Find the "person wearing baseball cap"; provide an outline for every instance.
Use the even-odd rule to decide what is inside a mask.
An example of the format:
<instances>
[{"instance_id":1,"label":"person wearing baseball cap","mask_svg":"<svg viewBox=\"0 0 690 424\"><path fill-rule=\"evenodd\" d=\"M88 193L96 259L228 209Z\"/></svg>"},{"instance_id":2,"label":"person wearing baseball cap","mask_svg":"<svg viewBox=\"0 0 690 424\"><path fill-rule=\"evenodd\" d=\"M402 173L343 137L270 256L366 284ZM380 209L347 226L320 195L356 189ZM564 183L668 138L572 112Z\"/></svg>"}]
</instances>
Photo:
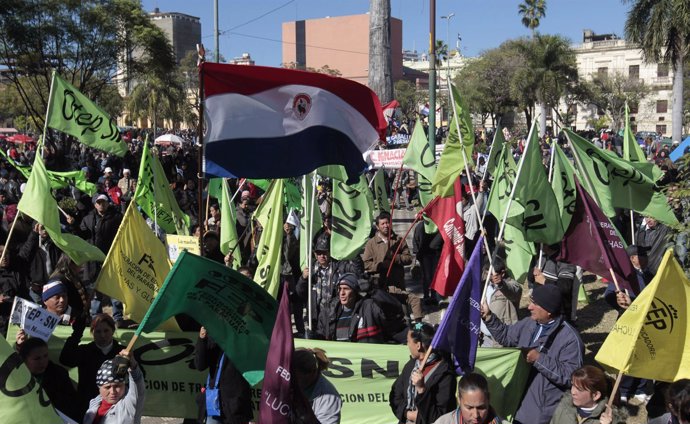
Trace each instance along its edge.
<instances>
[{"instance_id":1,"label":"person wearing baseball cap","mask_svg":"<svg viewBox=\"0 0 690 424\"><path fill-rule=\"evenodd\" d=\"M331 300L327 308L321 310L318 320L317 335L327 340L373 343L385 343L389 338L385 332L384 322L385 318L384 314L380 307L370 298L364 298L359 294L360 288L357 276L351 273L346 273L340 277L338 284L338 297Z\"/></svg>"},{"instance_id":2,"label":"person wearing baseball cap","mask_svg":"<svg viewBox=\"0 0 690 424\"><path fill-rule=\"evenodd\" d=\"M537 285L533 289L528 308L530 315L514 324L506 325L493 315L487 305L483 303L481 309L482 318L487 328L495 340L503 346L522 348L526 360L531 366L534 377L528 387L515 416L514 423L547 424L561 399L565 389L571 385L571 374L583 364L584 346L577 330L568 323L561 314L562 299L559 287L554 284Z\"/></svg>"},{"instance_id":3,"label":"person wearing baseball cap","mask_svg":"<svg viewBox=\"0 0 690 424\"><path fill-rule=\"evenodd\" d=\"M145 386L143 374L137 362L132 354L126 350L122 350L115 358L104 361L96 374L96 384L99 389L99 395L91 400L83 421L84 424L124 424L140 422L143 411L145 395Z\"/></svg>"}]
</instances>

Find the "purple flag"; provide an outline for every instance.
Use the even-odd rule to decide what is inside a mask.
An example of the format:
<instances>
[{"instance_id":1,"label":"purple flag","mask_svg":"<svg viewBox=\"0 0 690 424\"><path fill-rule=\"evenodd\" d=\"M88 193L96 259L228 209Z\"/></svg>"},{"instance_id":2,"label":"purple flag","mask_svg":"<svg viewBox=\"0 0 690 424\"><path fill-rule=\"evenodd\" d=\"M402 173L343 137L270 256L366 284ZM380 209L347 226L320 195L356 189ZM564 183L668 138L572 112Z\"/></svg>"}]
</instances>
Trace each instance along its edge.
<instances>
[{"instance_id":1,"label":"purple flag","mask_svg":"<svg viewBox=\"0 0 690 424\"><path fill-rule=\"evenodd\" d=\"M481 249L484 243L481 236L476 244L473 252L450 302L449 307L431 343L433 349L443 350L452 354L455 362L456 372L460 375L473 370L478 346L478 337L480 333L480 308L481 286Z\"/></svg>"},{"instance_id":2,"label":"purple flag","mask_svg":"<svg viewBox=\"0 0 690 424\"><path fill-rule=\"evenodd\" d=\"M613 225L576 179L577 196L575 210L569 227L561 244L560 260L580 266L584 269L606 279L611 279L611 271L613 272L621 290L629 290L636 294L640 291L637 277L625 249L624 244Z\"/></svg>"}]
</instances>

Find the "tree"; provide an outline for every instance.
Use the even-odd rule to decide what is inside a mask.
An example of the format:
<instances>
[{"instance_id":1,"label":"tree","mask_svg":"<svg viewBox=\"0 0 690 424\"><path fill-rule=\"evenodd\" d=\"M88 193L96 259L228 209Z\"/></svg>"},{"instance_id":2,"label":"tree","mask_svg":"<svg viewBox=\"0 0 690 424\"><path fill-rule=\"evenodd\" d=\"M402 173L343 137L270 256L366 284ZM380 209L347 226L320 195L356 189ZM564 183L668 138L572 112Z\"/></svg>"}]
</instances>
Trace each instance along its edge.
<instances>
[{"instance_id":1,"label":"tree","mask_svg":"<svg viewBox=\"0 0 690 424\"><path fill-rule=\"evenodd\" d=\"M181 82L172 75L163 76L151 77L137 84L129 97L127 106L132 120L149 119L152 121L154 129L158 127L158 123L162 120L172 120L173 126L182 121L183 111L182 104L186 103L186 96Z\"/></svg>"},{"instance_id":2,"label":"tree","mask_svg":"<svg viewBox=\"0 0 690 424\"><path fill-rule=\"evenodd\" d=\"M440 70L443 66L444 61L448 60L449 54L448 45L444 41L440 40L436 40L435 50L436 56L436 68Z\"/></svg>"},{"instance_id":3,"label":"tree","mask_svg":"<svg viewBox=\"0 0 690 424\"><path fill-rule=\"evenodd\" d=\"M624 119L626 102L630 106L639 104L652 90L640 79L631 79L621 73L616 72L611 75L595 75L591 82L587 82L588 90L588 98L586 102L594 105L608 117L611 124L611 128L616 131L620 130L625 124Z\"/></svg>"},{"instance_id":4,"label":"tree","mask_svg":"<svg viewBox=\"0 0 690 424\"><path fill-rule=\"evenodd\" d=\"M415 86L411 82L404 80L400 80L394 84L394 88L395 98L400 104L401 111L404 117L412 120L417 112L418 106L421 102L423 98L423 94L417 90Z\"/></svg>"},{"instance_id":5,"label":"tree","mask_svg":"<svg viewBox=\"0 0 690 424\"><path fill-rule=\"evenodd\" d=\"M369 48L369 62L368 85L378 96L382 104L384 104L393 100L393 83L390 32L391 5L390 0L370 0Z\"/></svg>"},{"instance_id":6,"label":"tree","mask_svg":"<svg viewBox=\"0 0 690 424\"><path fill-rule=\"evenodd\" d=\"M527 61L528 66L519 70L513 81L513 95L522 96L521 103L525 105L525 100L531 100L529 95L533 92L535 102L541 107L540 136L543 136L545 129L545 113L546 107L556 108L561 98L572 87L578 83L578 77L575 54L566 38L555 35L537 35L531 40L517 44Z\"/></svg>"},{"instance_id":7,"label":"tree","mask_svg":"<svg viewBox=\"0 0 690 424\"><path fill-rule=\"evenodd\" d=\"M545 0L524 0L524 3L518 4L518 13L522 16L521 21L523 25L532 31L532 37L534 38L536 32L536 28L540 25L540 19L546 16L546 4Z\"/></svg>"},{"instance_id":8,"label":"tree","mask_svg":"<svg viewBox=\"0 0 690 424\"><path fill-rule=\"evenodd\" d=\"M633 4L628 14L625 24L626 39L640 45L646 62L652 63L664 61L672 64L674 71L672 119L672 138L675 142L681 140L683 125L683 64L690 48L690 3L686 0L627 0Z\"/></svg>"},{"instance_id":9,"label":"tree","mask_svg":"<svg viewBox=\"0 0 690 424\"><path fill-rule=\"evenodd\" d=\"M30 2L15 0L5 0L0 8L0 62L9 69L5 74L16 89L30 116L36 121L36 127L42 128L48 97L52 71L56 71L76 88L98 104L107 105L111 112L117 113L117 102L110 102L114 83L146 79L148 75L159 74L176 66L171 46L162 30L153 25L138 0L89 0L75 1L53 0L34 0Z\"/></svg>"}]
</instances>

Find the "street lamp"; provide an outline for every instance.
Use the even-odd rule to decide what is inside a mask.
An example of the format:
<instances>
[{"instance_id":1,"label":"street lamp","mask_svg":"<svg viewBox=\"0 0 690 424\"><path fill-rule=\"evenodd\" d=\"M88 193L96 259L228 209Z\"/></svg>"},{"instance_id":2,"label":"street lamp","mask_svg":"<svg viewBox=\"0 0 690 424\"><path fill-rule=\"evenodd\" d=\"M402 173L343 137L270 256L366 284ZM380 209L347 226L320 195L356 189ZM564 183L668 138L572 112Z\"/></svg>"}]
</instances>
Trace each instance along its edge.
<instances>
[{"instance_id":1,"label":"street lamp","mask_svg":"<svg viewBox=\"0 0 690 424\"><path fill-rule=\"evenodd\" d=\"M455 15L456 14L452 12L445 16L441 16L441 19L446 19L447 21L447 31L446 35L447 53L448 66L449 66L450 54L450 50L449 52L450 47L449 40L450 42L449 35L449 29L450 21Z\"/></svg>"}]
</instances>

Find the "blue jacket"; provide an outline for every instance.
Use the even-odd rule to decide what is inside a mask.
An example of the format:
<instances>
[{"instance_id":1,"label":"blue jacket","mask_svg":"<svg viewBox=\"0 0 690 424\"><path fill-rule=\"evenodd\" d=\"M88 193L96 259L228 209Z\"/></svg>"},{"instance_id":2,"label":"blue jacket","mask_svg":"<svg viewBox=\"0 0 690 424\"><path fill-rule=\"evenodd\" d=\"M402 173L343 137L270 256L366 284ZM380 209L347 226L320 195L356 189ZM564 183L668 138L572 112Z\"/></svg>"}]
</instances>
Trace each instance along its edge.
<instances>
[{"instance_id":1,"label":"blue jacket","mask_svg":"<svg viewBox=\"0 0 690 424\"><path fill-rule=\"evenodd\" d=\"M548 424L564 392L571 387L571 374L583 364L584 346L577 331L560 316L556 318L549 331L542 332L534 343L532 339L537 332L537 322L528 317L523 319L512 325L507 325L503 323L492 314L485 324L496 341L505 347L531 348L536 347L541 349L539 358L533 365L526 391L515 417L520 423L541 424ZM553 331L557 331L549 346L545 346L550 335Z\"/></svg>"}]
</instances>

